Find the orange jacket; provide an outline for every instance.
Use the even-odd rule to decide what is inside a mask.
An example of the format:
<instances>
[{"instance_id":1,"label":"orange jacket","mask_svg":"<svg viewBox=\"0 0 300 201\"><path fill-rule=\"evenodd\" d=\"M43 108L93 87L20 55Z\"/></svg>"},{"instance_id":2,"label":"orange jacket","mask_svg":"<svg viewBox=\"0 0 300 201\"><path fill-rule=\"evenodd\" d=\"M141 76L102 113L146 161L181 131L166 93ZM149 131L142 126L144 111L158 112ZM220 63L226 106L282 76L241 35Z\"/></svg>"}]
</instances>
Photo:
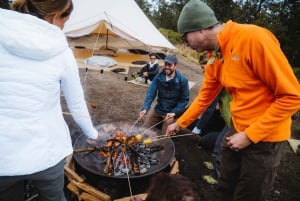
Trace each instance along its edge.
<instances>
[{"instance_id":1,"label":"orange jacket","mask_svg":"<svg viewBox=\"0 0 300 201\"><path fill-rule=\"evenodd\" d=\"M265 29L254 25L239 24L231 21L228 21L218 35L218 41L223 58L223 60L216 59L214 63L206 66L205 76L202 87L198 95L189 108L177 121L179 126L185 128L202 113L222 88L224 85L233 98L230 105L230 109L234 126L238 132L245 131L250 140L255 143L260 141L269 142L274 142L286 140L290 137L291 115L300 108L300 87L291 67L280 48L280 44L272 33Z\"/></svg>"}]
</instances>

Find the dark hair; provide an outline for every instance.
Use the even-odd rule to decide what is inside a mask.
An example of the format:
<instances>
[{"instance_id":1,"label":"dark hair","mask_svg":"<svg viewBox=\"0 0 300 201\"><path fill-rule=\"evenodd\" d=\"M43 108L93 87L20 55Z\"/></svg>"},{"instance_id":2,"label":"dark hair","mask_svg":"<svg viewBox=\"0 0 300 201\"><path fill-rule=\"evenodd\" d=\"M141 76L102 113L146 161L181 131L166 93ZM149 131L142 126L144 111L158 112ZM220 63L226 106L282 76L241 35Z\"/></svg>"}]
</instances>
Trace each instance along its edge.
<instances>
[{"instance_id":1,"label":"dark hair","mask_svg":"<svg viewBox=\"0 0 300 201\"><path fill-rule=\"evenodd\" d=\"M149 55L150 59L153 55L154 56L157 58L155 53L150 53Z\"/></svg>"},{"instance_id":2,"label":"dark hair","mask_svg":"<svg viewBox=\"0 0 300 201\"><path fill-rule=\"evenodd\" d=\"M58 13L63 18L64 18L70 15L73 9L73 5L72 0L15 0L12 5L12 9L19 12L33 15L45 20L53 16Z\"/></svg>"},{"instance_id":3,"label":"dark hair","mask_svg":"<svg viewBox=\"0 0 300 201\"><path fill-rule=\"evenodd\" d=\"M156 175L152 177L150 182L150 186L147 193L147 197L144 201L184 201L186 196L187 197L192 201L200 201L200 199L197 193L196 187L194 185L188 178L182 175L178 174L171 174L163 172L161 172Z\"/></svg>"}]
</instances>

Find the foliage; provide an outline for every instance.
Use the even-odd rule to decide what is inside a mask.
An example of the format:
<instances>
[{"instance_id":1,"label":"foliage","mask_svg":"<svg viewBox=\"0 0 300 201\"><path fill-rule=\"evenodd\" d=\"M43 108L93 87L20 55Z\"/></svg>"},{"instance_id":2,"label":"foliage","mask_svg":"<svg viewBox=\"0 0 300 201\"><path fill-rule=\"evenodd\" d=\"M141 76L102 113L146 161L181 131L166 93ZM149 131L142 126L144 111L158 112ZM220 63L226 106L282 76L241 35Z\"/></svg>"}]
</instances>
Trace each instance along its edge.
<instances>
[{"instance_id":1,"label":"foliage","mask_svg":"<svg viewBox=\"0 0 300 201\"><path fill-rule=\"evenodd\" d=\"M160 28L159 30L171 43L175 45L180 44L184 43L183 42L181 38L181 35L179 33L169 29Z\"/></svg>"},{"instance_id":2,"label":"foliage","mask_svg":"<svg viewBox=\"0 0 300 201\"><path fill-rule=\"evenodd\" d=\"M298 37L300 33L300 28L299 24L300 18L300 0L203 0L214 10L217 17L220 21L225 22L230 19L240 23L249 23L258 25L266 28L275 34L279 41L283 50L292 66L300 66L300 37ZM155 26L170 30L177 31L177 20L181 10L188 0L136 0L138 3Z\"/></svg>"},{"instance_id":3,"label":"foliage","mask_svg":"<svg viewBox=\"0 0 300 201\"><path fill-rule=\"evenodd\" d=\"M202 54L200 53L199 53L193 50L187 46L183 44L179 44L175 45L176 49L174 51L175 54L179 54L187 58L187 60L192 61L196 63L198 63L200 55Z\"/></svg>"}]
</instances>

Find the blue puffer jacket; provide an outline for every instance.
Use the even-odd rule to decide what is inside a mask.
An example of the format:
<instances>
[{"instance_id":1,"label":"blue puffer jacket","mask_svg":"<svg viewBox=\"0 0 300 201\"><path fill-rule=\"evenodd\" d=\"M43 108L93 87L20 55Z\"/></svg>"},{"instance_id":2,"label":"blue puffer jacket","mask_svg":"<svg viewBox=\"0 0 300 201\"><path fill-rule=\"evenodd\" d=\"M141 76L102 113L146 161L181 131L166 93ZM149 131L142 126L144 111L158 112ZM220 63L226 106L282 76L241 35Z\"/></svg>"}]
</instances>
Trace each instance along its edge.
<instances>
[{"instance_id":1,"label":"blue puffer jacket","mask_svg":"<svg viewBox=\"0 0 300 201\"><path fill-rule=\"evenodd\" d=\"M184 111L189 102L189 90L188 81L186 77L178 71L176 69L176 74L174 78L166 82L166 75L163 69L153 80L151 84L147 91L147 93L143 108L141 109L149 110L153 101L157 94L157 104L155 107L155 111L159 114L164 115L168 113L175 113L175 117L180 116Z\"/></svg>"}]
</instances>

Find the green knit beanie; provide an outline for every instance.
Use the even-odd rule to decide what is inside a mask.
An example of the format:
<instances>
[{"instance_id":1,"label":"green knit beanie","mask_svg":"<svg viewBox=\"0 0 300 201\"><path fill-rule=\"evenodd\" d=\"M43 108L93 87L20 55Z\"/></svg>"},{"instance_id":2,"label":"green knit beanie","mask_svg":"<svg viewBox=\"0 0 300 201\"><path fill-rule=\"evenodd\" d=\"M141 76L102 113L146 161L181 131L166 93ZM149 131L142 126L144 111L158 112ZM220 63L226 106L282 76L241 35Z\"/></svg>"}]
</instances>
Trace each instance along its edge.
<instances>
[{"instance_id":1,"label":"green knit beanie","mask_svg":"<svg viewBox=\"0 0 300 201\"><path fill-rule=\"evenodd\" d=\"M215 16L214 11L203 2L199 0L190 0L183 8L183 9L180 14L177 25L178 29L178 32L182 34L184 33L191 32L208 28L216 24L217 24L218 21Z\"/></svg>"}]
</instances>

